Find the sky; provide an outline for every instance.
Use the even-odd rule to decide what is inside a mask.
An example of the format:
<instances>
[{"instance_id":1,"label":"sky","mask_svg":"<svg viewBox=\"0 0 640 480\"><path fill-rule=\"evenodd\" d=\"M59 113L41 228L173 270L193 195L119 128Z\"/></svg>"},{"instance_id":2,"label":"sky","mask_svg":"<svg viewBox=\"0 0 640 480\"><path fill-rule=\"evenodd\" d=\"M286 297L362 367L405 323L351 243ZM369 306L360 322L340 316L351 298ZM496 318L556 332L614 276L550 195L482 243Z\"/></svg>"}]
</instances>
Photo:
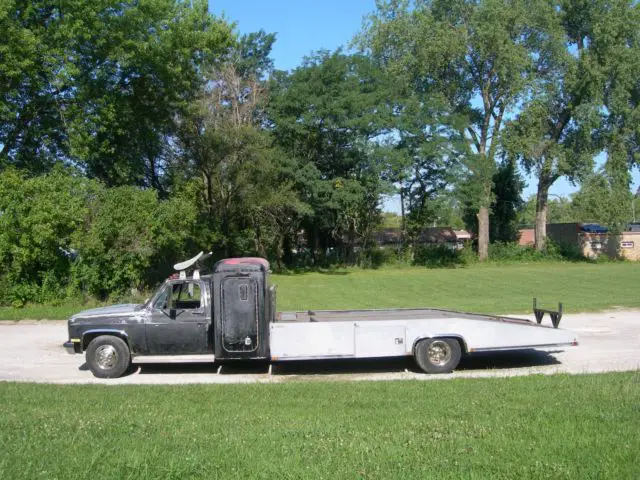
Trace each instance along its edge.
<instances>
[{"instance_id":1,"label":"sky","mask_svg":"<svg viewBox=\"0 0 640 480\"><path fill-rule=\"evenodd\" d=\"M324 49L333 50L349 43L355 34L361 29L363 16L375 10L375 0L209 0L209 8L212 13L218 16L222 14L228 19L237 23L237 30L243 34L263 29L268 33L276 32L277 38L272 54L277 69L290 70L300 65L304 57L314 51Z\"/></svg>"},{"instance_id":2,"label":"sky","mask_svg":"<svg viewBox=\"0 0 640 480\"><path fill-rule=\"evenodd\" d=\"M359 32L362 26L363 17L375 9L375 0L209 0L209 8L212 13L218 16L224 15L226 19L235 22L239 33L249 33L262 29L269 33L276 33L277 37L272 53L276 69L291 70L301 65L304 57L315 51L324 49L333 50L341 46L347 46L355 34ZM568 180L561 178L550 189L551 196L566 196L578 190L577 186L572 185ZM522 193L525 199L536 193L536 178L523 175L527 185ZM385 202L384 210L399 211L399 199L390 199ZM632 190L636 192L640 184L640 172L634 168ZM601 154L596 161L601 164L605 159Z\"/></svg>"}]
</instances>

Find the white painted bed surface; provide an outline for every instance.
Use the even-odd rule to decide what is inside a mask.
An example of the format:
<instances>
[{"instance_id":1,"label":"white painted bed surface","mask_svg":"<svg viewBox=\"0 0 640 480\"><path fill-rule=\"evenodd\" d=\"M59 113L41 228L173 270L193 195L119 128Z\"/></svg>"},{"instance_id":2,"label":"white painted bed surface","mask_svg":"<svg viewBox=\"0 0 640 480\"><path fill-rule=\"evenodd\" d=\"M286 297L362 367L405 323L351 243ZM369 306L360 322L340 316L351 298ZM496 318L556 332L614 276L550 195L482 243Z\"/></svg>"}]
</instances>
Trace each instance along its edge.
<instances>
[{"instance_id":1,"label":"white painted bed surface","mask_svg":"<svg viewBox=\"0 0 640 480\"><path fill-rule=\"evenodd\" d=\"M515 349L571 345L577 341L576 335L568 331L540 325L524 320L469 314L451 315L451 311L438 317L433 310L428 310L429 316L411 317L406 315L407 311L385 311L386 320L379 318L375 321L352 319L352 312L345 312L347 320L315 321L281 321L270 324L270 348L272 358L277 360L345 357L362 358L412 355L415 343L422 338L455 337L462 339L468 351Z\"/></svg>"}]
</instances>

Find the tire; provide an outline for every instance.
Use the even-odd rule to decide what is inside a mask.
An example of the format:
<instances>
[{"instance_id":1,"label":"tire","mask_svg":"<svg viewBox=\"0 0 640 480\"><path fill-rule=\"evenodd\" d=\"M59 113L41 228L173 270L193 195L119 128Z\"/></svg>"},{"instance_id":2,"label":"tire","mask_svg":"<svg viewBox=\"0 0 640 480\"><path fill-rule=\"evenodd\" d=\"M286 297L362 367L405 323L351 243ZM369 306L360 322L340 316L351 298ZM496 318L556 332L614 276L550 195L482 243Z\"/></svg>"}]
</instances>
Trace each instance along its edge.
<instances>
[{"instance_id":1,"label":"tire","mask_svg":"<svg viewBox=\"0 0 640 480\"><path fill-rule=\"evenodd\" d=\"M462 354L461 347L457 340L448 338L435 338L431 339L425 339L418 342L414 351L414 357L419 367L426 373L448 373L454 370L459 364Z\"/></svg>"},{"instance_id":2,"label":"tire","mask_svg":"<svg viewBox=\"0 0 640 480\"><path fill-rule=\"evenodd\" d=\"M91 371L95 377L102 378L116 378L121 376L130 367L130 353L128 345L120 338L112 335L101 335L91 341L86 351L86 361Z\"/></svg>"}]
</instances>

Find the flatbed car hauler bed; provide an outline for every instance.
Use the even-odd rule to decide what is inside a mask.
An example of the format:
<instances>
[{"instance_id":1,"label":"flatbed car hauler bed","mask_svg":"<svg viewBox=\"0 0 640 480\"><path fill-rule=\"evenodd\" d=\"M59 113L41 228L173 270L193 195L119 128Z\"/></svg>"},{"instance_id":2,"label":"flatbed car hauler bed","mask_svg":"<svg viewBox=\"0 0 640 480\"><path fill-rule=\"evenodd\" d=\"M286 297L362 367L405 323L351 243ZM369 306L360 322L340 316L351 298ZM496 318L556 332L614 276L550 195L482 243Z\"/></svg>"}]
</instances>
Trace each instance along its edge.
<instances>
[{"instance_id":1,"label":"flatbed car hauler bed","mask_svg":"<svg viewBox=\"0 0 640 480\"><path fill-rule=\"evenodd\" d=\"M427 373L451 372L457 366L462 355L474 352L578 345L577 338L573 333L557 328L562 313L535 309L537 322L506 317L466 313L436 309L414 309L276 312L276 289L269 284L269 266L266 260L258 258L227 259L216 263L213 274L200 276L198 269L188 276L187 271L204 257L203 253L191 260L177 265L180 275L165 282L151 300L142 305L120 305L84 311L73 316L68 322L69 340L63 345L71 353L86 353L87 363L94 375L104 378L118 377L126 371L131 363L190 363L223 360L267 360L274 361L413 356L420 367ZM553 326L541 325L542 316L547 312L551 315Z\"/></svg>"}]
</instances>

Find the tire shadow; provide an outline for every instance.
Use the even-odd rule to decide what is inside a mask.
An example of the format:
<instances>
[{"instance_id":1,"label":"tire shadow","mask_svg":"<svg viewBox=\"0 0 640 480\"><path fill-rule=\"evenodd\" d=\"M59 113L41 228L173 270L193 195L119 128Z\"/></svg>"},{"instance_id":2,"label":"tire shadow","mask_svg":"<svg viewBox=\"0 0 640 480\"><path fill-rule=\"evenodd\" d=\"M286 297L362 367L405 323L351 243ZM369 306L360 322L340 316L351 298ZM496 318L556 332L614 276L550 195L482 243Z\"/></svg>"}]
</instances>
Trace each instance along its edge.
<instances>
[{"instance_id":1,"label":"tire shadow","mask_svg":"<svg viewBox=\"0 0 640 480\"><path fill-rule=\"evenodd\" d=\"M131 364L127 369L120 377L121 378L127 377L137 372L139 368L138 369L139 365ZM79 369L77 370L84 372L89 372L90 370L89 365L85 362L77 368Z\"/></svg>"}]
</instances>

